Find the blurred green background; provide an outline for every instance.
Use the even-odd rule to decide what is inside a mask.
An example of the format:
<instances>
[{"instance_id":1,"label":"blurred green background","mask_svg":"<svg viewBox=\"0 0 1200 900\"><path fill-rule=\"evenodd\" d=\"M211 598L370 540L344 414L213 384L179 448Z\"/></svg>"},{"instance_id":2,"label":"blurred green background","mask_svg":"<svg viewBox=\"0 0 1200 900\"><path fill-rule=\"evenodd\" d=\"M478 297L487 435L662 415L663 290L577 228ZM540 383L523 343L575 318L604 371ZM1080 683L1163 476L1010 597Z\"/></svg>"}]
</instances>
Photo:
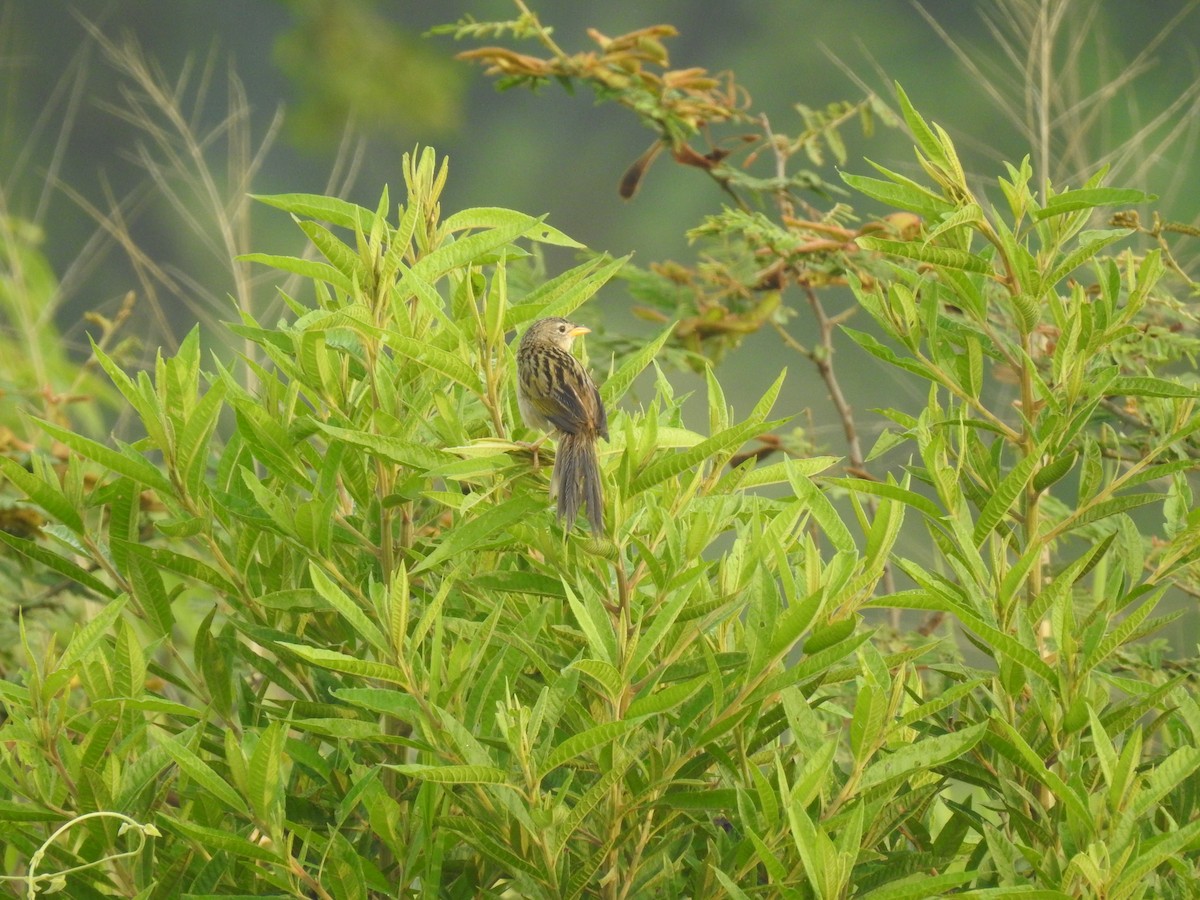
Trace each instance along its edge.
<instances>
[{"instance_id":1,"label":"blurred green background","mask_svg":"<svg viewBox=\"0 0 1200 900\"><path fill-rule=\"evenodd\" d=\"M146 186L146 174L136 157L147 136L120 116L129 79L111 67L89 33L89 24L113 41L134 40L172 83L191 61L191 75L179 98L190 115L206 61L212 66L209 89L195 116L211 125L228 113L226 67L235 69L249 102L254 140L262 138L280 107L286 117L252 189L257 192L324 191L347 124L367 142L348 198L373 206L384 182L397 189L399 155L417 144L432 144L452 160L446 206L500 205L540 215L591 247L620 255L635 250L640 263L689 253L682 233L720 202L713 187L693 172L659 162L631 203L618 198L615 185L625 168L648 144L651 136L624 111L554 88L498 94L480 72L452 55L475 44L422 35L428 28L469 15L481 20L515 17L509 1L391 2L364 0L233 0L71 3L6 1L2 13L3 121L0 157L6 212L39 222L47 236L45 251L57 272L67 275L98 228L59 187L65 182L102 209ZM1028 143L936 29L960 43L1018 109L1026 102L988 23L1002 20L1008 1L928 0L924 3L763 0L744 2L594 0L586 4L544 3L533 6L568 51L589 48L588 25L612 35L657 22L674 23L681 33L672 43L672 65L734 71L779 132L800 129L793 103L815 106L863 95L848 73L885 95L898 79L925 115L948 128L966 154L967 166L986 177L1028 152ZM1120 73L1155 40L1153 65L1110 102L1100 143L1116 144L1185 93L1197 81L1195 1L1071 3L1075 30L1086 31L1085 51L1074 67L1085 80ZM1159 192L1165 216L1192 221L1198 201L1194 133L1130 167L1115 180ZM149 198L130 217L142 248L165 265L192 272L197 241L178 226L178 213ZM120 252L105 252L67 285L66 315L110 304L132 286ZM863 171L863 155L905 166L913 159L902 135L884 130L864 141L850 131L850 171ZM255 246L293 238L286 221L267 209L257 209ZM216 141L211 163L219 168L222 149ZM1195 112L1195 106L1178 110L1174 122Z\"/></svg>"},{"instance_id":2,"label":"blurred green background","mask_svg":"<svg viewBox=\"0 0 1200 900\"><path fill-rule=\"evenodd\" d=\"M164 158L145 128L128 119L141 91L103 48L106 40L158 67L193 129L210 137L203 150L221 193L336 192L373 207L385 183L400 197L399 158L418 144L435 146L452 164L443 207L502 206L540 215L595 250L634 255L641 266L663 258L693 259L684 234L723 201L716 187L697 172L660 160L631 202L617 197L617 180L652 138L626 111L559 88L498 93L478 69L453 58L456 52L484 43L423 36L431 27L469 16L482 20L515 18L510 0L463 0L449 3L322 0L67 3L7 1L0 19L4 80L0 166L4 213L37 223L44 235L43 250L61 280L53 314L75 348L87 347L80 318L89 310L112 310L129 289L140 294L135 326L167 325L178 336L201 317L207 327L234 318L233 281L223 244L208 244L206 222L186 223L188 211L206 200L167 201L144 160ZM868 88L890 99L891 80L899 80L926 117L946 126L960 146L967 167L988 182L1031 149L1019 123L1027 104L1021 58L1013 58L1012 19L1038 4L1016 0L927 0L923 3L768 0L745 2L596 0L585 4L544 3L533 6L567 51L590 49L589 25L611 36L662 21L678 27L670 64L733 71L778 133L802 130L794 105L859 99ZM1116 77L1121 89L1086 107L1097 118L1085 140L1096 161L1144 126L1162 118L1132 154L1115 160L1113 183L1157 192L1163 216L1195 223L1200 191L1195 173L1198 4L1193 0L1048 2L1046 15L1065 14L1059 51L1066 74L1053 85L1069 101ZM811 409L815 441L841 453L839 429L812 368L767 333L752 338L724 367L731 403L743 410L784 364L792 370L782 402L787 410ZM904 387L876 362L848 352L839 361L841 377L856 409L903 404ZM224 122L231 108L231 70L246 98L249 158L268 135L273 137L250 184L221 179L237 168ZM846 127L849 172L867 172L864 155L905 171L916 169L906 137L882 128L869 139ZM252 209L242 251L297 252L302 238L287 217L259 205ZM149 304L127 253L96 221L115 208L139 248L173 284ZM598 316L614 330L635 328L620 285L601 294ZM1077 185L1081 179L1069 160L1053 159L1050 173ZM276 286L263 282L252 309L268 310ZM171 337L147 332L145 354ZM805 341L805 318L799 315L788 327ZM831 166L821 176L837 182Z\"/></svg>"}]
</instances>

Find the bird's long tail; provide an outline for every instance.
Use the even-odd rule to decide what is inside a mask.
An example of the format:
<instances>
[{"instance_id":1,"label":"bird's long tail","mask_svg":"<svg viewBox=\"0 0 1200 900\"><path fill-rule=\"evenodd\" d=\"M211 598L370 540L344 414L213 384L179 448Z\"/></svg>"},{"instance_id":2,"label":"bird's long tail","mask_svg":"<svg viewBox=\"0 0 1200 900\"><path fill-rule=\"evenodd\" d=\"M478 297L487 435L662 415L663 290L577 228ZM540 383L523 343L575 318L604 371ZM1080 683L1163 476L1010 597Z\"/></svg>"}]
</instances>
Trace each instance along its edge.
<instances>
[{"instance_id":1,"label":"bird's long tail","mask_svg":"<svg viewBox=\"0 0 1200 900\"><path fill-rule=\"evenodd\" d=\"M552 480L553 489L557 496L557 509L559 517L565 519L568 529L573 526L581 506L586 503L588 517L593 533L598 534L603 531L603 495L596 440L596 436L585 432L563 435L557 449Z\"/></svg>"}]
</instances>

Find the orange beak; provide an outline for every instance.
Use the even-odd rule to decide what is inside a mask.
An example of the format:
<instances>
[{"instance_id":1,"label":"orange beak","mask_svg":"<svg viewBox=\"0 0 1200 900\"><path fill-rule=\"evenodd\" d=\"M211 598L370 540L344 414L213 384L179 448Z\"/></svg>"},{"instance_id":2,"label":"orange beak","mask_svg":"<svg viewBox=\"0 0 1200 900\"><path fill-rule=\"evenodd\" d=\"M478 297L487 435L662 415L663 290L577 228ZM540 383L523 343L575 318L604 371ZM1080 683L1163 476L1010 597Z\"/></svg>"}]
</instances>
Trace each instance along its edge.
<instances>
[{"instance_id":1,"label":"orange beak","mask_svg":"<svg viewBox=\"0 0 1200 900\"><path fill-rule=\"evenodd\" d=\"M585 334L590 333L591 329L585 326L577 325L567 334L571 337L577 337Z\"/></svg>"}]
</instances>

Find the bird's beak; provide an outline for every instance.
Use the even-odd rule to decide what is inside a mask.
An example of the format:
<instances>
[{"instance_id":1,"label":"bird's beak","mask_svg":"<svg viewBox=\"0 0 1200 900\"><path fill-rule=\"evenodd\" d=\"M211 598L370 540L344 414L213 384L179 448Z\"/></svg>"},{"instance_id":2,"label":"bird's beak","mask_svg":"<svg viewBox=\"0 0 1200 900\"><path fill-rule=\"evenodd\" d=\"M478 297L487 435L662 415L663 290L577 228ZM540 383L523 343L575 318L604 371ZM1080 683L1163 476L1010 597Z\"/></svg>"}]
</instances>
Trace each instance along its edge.
<instances>
[{"instance_id":1,"label":"bird's beak","mask_svg":"<svg viewBox=\"0 0 1200 900\"><path fill-rule=\"evenodd\" d=\"M591 329L585 326L577 325L568 333L568 336L574 338L585 334L590 333Z\"/></svg>"}]
</instances>

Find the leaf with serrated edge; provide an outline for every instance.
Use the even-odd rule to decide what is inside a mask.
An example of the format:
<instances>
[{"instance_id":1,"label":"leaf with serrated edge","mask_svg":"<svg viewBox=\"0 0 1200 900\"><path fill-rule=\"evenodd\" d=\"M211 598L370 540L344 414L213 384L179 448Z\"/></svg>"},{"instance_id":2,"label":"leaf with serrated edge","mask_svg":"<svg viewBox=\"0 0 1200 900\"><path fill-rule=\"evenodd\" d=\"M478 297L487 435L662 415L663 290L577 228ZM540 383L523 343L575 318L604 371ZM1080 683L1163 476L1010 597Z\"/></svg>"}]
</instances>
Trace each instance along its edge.
<instances>
[{"instance_id":1,"label":"leaf with serrated edge","mask_svg":"<svg viewBox=\"0 0 1200 900\"><path fill-rule=\"evenodd\" d=\"M635 723L627 721L605 723L592 727L569 737L552 749L538 765L538 780L542 779L551 772L573 759L581 755L611 742L635 727Z\"/></svg>"},{"instance_id":2,"label":"leaf with serrated edge","mask_svg":"<svg viewBox=\"0 0 1200 900\"><path fill-rule=\"evenodd\" d=\"M162 472L145 458L133 454L127 455L47 421L35 419L41 428L83 457L90 459L115 472L125 475L135 481L159 491L168 497L173 493L173 486Z\"/></svg>"},{"instance_id":3,"label":"leaf with serrated edge","mask_svg":"<svg viewBox=\"0 0 1200 900\"><path fill-rule=\"evenodd\" d=\"M423 781L446 784L492 784L503 785L507 783L508 774L503 770L491 767L472 765L454 765L440 766L417 764L384 764L384 767Z\"/></svg>"},{"instance_id":4,"label":"leaf with serrated edge","mask_svg":"<svg viewBox=\"0 0 1200 900\"><path fill-rule=\"evenodd\" d=\"M521 223L530 229L526 236L538 242L584 250L584 246L558 230L533 217L509 209L481 207L462 210L443 219L440 225L442 231L448 233L469 229L490 228Z\"/></svg>"},{"instance_id":5,"label":"leaf with serrated edge","mask_svg":"<svg viewBox=\"0 0 1200 900\"><path fill-rule=\"evenodd\" d=\"M406 686L409 682L403 671L396 667L382 663L364 660L334 651L287 642L278 642L278 646L285 648L311 664L328 670Z\"/></svg>"},{"instance_id":6,"label":"leaf with serrated edge","mask_svg":"<svg viewBox=\"0 0 1200 900\"><path fill-rule=\"evenodd\" d=\"M25 469L9 456L0 456L0 472L32 501L76 534L82 534L83 524L81 515L67 499L58 483L52 483ZM48 472L47 478L55 477Z\"/></svg>"},{"instance_id":7,"label":"leaf with serrated edge","mask_svg":"<svg viewBox=\"0 0 1200 900\"><path fill-rule=\"evenodd\" d=\"M117 596L118 592L84 569L62 556L31 541L0 531L0 541L30 559L57 572L104 597L111 598Z\"/></svg>"},{"instance_id":8,"label":"leaf with serrated edge","mask_svg":"<svg viewBox=\"0 0 1200 900\"><path fill-rule=\"evenodd\" d=\"M234 811L244 815L250 813L247 805L230 784L223 779L206 763L190 749L179 741L178 737L172 736L163 741L162 745L181 770L207 793Z\"/></svg>"},{"instance_id":9,"label":"leaf with serrated edge","mask_svg":"<svg viewBox=\"0 0 1200 900\"><path fill-rule=\"evenodd\" d=\"M860 782L860 789L864 791L958 759L972 749L983 737L988 725L986 721L962 730L924 739L916 743L903 746L888 755L879 758L867 767Z\"/></svg>"},{"instance_id":10,"label":"leaf with serrated edge","mask_svg":"<svg viewBox=\"0 0 1200 900\"><path fill-rule=\"evenodd\" d=\"M323 571L315 560L309 560L309 573L315 589L322 598L345 619L358 635L364 639L382 654L386 654L391 650L382 632L355 601L350 597Z\"/></svg>"},{"instance_id":11,"label":"leaf with serrated edge","mask_svg":"<svg viewBox=\"0 0 1200 900\"><path fill-rule=\"evenodd\" d=\"M1035 473L1040 462L1041 454L1037 452L1032 452L1017 463L991 494L976 522L973 535L975 547L979 547L1011 510L1017 499L1024 490Z\"/></svg>"},{"instance_id":12,"label":"leaf with serrated edge","mask_svg":"<svg viewBox=\"0 0 1200 900\"><path fill-rule=\"evenodd\" d=\"M372 211L339 198L305 193L287 193L274 195L249 195L255 200L296 215L329 222L337 226L353 230L359 224L368 231L373 226L375 215Z\"/></svg>"},{"instance_id":13,"label":"leaf with serrated edge","mask_svg":"<svg viewBox=\"0 0 1200 900\"><path fill-rule=\"evenodd\" d=\"M615 701L621 696L624 687L620 673L616 668L606 661L594 659L581 659L572 663L568 668L577 670L585 674L603 688L608 698Z\"/></svg>"}]
</instances>

